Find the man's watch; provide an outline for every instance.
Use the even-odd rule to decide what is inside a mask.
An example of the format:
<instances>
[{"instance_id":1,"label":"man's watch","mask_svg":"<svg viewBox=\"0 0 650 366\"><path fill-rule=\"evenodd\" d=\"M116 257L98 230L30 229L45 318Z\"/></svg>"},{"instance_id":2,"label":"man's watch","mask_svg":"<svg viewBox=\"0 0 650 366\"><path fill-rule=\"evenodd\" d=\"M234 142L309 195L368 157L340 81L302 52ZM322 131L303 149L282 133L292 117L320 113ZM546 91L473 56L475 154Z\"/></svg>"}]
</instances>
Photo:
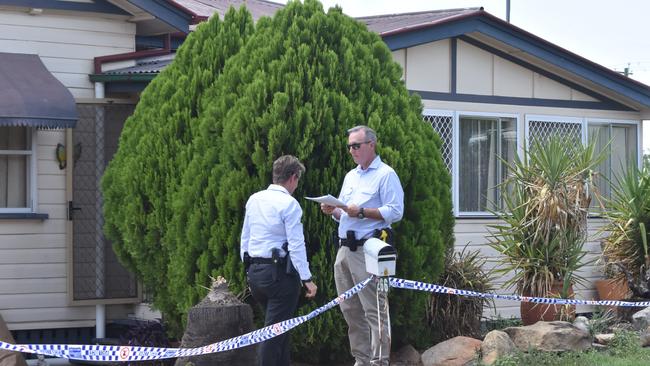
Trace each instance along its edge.
<instances>
[{"instance_id":1,"label":"man's watch","mask_svg":"<svg viewBox=\"0 0 650 366\"><path fill-rule=\"evenodd\" d=\"M362 219L366 218L365 217L364 210L363 206L362 208L360 208L358 215L357 213L357 218Z\"/></svg>"}]
</instances>

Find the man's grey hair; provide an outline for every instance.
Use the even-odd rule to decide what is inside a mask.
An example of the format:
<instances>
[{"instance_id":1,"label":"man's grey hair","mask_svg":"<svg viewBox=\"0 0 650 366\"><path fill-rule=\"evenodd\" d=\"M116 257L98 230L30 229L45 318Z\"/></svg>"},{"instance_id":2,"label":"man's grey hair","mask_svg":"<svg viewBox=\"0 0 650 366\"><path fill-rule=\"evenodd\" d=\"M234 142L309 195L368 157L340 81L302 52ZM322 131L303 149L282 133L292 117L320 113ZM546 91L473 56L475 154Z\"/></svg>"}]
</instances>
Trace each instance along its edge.
<instances>
[{"instance_id":1,"label":"man's grey hair","mask_svg":"<svg viewBox=\"0 0 650 366\"><path fill-rule=\"evenodd\" d=\"M377 142L377 135L375 131L369 127L364 125L359 125L354 127L347 130L347 134L349 135L352 133L362 130L364 131L366 140L371 141L375 143Z\"/></svg>"},{"instance_id":2,"label":"man's grey hair","mask_svg":"<svg viewBox=\"0 0 650 366\"><path fill-rule=\"evenodd\" d=\"M284 183L290 179L292 175L296 174L299 179L306 170L304 166L295 156L289 155L283 155L274 161L273 166L273 184L280 184Z\"/></svg>"}]
</instances>

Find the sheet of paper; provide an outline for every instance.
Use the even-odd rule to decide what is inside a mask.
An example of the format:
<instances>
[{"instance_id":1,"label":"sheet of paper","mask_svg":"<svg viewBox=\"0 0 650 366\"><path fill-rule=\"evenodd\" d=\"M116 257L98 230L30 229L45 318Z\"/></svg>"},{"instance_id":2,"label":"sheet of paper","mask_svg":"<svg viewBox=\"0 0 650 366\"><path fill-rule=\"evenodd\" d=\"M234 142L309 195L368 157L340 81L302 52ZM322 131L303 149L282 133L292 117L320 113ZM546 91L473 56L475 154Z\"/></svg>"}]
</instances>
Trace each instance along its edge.
<instances>
[{"instance_id":1,"label":"sheet of paper","mask_svg":"<svg viewBox=\"0 0 650 366\"><path fill-rule=\"evenodd\" d=\"M306 199L314 201L319 203L323 203L327 205L339 207L344 207L347 205L335 197L329 194L324 196L316 197L305 197Z\"/></svg>"}]
</instances>

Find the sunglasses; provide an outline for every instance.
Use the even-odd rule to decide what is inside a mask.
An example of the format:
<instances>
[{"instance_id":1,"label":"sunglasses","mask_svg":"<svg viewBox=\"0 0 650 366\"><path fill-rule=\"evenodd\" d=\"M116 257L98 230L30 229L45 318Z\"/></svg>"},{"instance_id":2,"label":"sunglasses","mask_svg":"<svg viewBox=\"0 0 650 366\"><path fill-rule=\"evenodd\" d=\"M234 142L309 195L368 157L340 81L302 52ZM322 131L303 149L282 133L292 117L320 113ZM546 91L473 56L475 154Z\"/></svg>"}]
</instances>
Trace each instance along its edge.
<instances>
[{"instance_id":1,"label":"sunglasses","mask_svg":"<svg viewBox=\"0 0 650 366\"><path fill-rule=\"evenodd\" d=\"M370 143L372 141L366 141L362 142L349 144L346 145L349 151L350 148L354 150L359 150L362 144Z\"/></svg>"}]
</instances>

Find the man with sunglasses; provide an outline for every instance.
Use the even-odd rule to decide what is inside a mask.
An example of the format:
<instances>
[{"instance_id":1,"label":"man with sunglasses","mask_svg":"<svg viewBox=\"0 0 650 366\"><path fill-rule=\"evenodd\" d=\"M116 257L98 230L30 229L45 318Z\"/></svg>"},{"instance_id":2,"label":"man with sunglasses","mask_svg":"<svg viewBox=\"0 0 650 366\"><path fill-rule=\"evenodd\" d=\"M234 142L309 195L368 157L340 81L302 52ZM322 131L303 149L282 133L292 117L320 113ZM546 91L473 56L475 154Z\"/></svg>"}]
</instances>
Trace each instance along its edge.
<instances>
[{"instance_id":1,"label":"man with sunglasses","mask_svg":"<svg viewBox=\"0 0 650 366\"><path fill-rule=\"evenodd\" d=\"M357 126L348 130L348 149L354 161L358 165L345 176L339 199L347 205L343 207L337 207L321 204L321 209L325 214L330 215L339 223L338 234L338 243L339 247L334 268L337 291L339 295L370 276L366 270L363 245L366 240L381 232L390 232L390 225L402 219L404 193L398 176L390 166L382 162L376 151L377 138L375 131L366 126ZM379 328L378 309L384 309L385 305L381 298L377 306L377 282L372 282L357 295L340 304L340 308L348 325L348 333L352 355L355 359L355 366L382 365L389 365L390 345L386 320L382 319L381 333ZM390 245L392 240L386 240Z\"/></svg>"},{"instance_id":2,"label":"man with sunglasses","mask_svg":"<svg viewBox=\"0 0 650 366\"><path fill-rule=\"evenodd\" d=\"M317 287L312 281L307 257L302 224L301 225L302 210L298 203L292 196L305 169L304 165L294 156L284 155L273 162L273 183L265 190L255 193L248 199L242 232L240 254L245 264L248 280L252 295L265 309L265 327L291 318L296 309L300 292L301 280L306 290L305 297L312 298L316 295ZM258 361L260 366L290 366L290 353L289 334L285 333L260 343L258 351Z\"/></svg>"}]
</instances>

